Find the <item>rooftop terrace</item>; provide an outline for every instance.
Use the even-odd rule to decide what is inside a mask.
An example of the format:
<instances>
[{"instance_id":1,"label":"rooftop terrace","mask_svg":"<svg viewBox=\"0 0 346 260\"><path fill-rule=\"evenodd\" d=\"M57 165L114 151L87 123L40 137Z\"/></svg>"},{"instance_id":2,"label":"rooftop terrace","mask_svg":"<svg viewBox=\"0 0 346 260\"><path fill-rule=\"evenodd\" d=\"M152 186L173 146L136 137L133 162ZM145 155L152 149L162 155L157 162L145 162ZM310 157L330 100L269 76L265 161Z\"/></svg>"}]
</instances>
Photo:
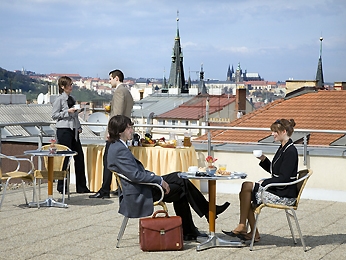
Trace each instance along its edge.
<instances>
[{"instance_id":1,"label":"rooftop terrace","mask_svg":"<svg viewBox=\"0 0 346 260\"><path fill-rule=\"evenodd\" d=\"M116 238L123 218L118 212L118 197L113 197L101 200L88 198L88 194L72 194L67 209L57 208L28 208L24 203L24 198L21 190L10 190L7 194L2 208L0 212L1 222L1 232L0 241L2 253L0 259L93 259L143 259L185 259L309 259L344 259L346 247L346 203L341 202L312 200L302 199L297 212L298 217L308 250L304 253L300 240L294 246L284 212L272 209L264 209L260 215L259 228L261 235L261 241L255 244L254 251L250 252L248 246L240 248L215 248L197 252L196 248L197 242L185 242L183 251L167 252L142 252L139 246L138 237L138 219L130 219L119 248L116 248ZM232 205L216 220L216 232L220 237L227 238L220 229L232 230L237 224L239 215L239 204L237 195L231 194L217 193L217 203L222 203L228 200ZM196 226L202 231L208 231L208 224L204 218L199 218L193 211L193 216ZM174 215L172 204L168 204L170 214ZM55 192L54 196L57 200L61 196ZM45 185L43 185L42 196L44 196Z\"/></svg>"}]
</instances>

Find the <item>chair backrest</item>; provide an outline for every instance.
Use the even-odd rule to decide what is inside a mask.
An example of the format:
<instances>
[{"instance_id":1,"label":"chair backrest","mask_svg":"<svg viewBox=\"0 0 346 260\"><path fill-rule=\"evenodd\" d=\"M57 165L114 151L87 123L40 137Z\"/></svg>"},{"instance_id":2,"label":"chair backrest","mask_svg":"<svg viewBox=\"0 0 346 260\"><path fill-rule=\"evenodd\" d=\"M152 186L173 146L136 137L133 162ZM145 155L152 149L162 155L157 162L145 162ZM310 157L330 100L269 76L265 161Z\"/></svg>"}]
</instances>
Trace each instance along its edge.
<instances>
[{"instance_id":1,"label":"chair backrest","mask_svg":"<svg viewBox=\"0 0 346 260\"><path fill-rule=\"evenodd\" d=\"M304 188L307 182L307 181L312 174L312 170L310 169L305 169L300 171L299 171L297 175L297 180L293 183L289 185L297 185L298 193L295 204L293 206L289 206L281 204L271 204L269 203L265 204L263 203L254 209L254 212L258 215L263 207L268 207L280 209L284 209L293 208L295 211L298 207L299 201Z\"/></svg>"},{"instance_id":2,"label":"chair backrest","mask_svg":"<svg viewBox=\"0 0 346 260\"><path fill-rule=\"evenodd\" d=\"M119 175L115 172L113 170L113 173L116 178L116 182L120 191L122 191L122 186Z\"/></svg>"},{"instance_id":3,"label":"chair backrest","mask_svg":"<svg viewBox=\"0 0 346 260\"><path fill-rule=\"evenodd\" d=\"M54 171L60 171L62 170L65 158L68 160L69 160L68 163L67 168L68 170L71 158L73 157L69 156L66 157L62 156L57 156L55 157L54 158ZM57 151L70 151L72 150L68 147L63 145L58 144L54 144L57 149ZM48 157L46 156L45 155L44 160L45 168L48 169ZM43 150L49 150L50 146L51 145L45 145L40 148Z\"/></svg>"},{"instance_id":4,"label":"chair backrest","mask_svg":"<svg viewBox=\"0 0 346 260\"><path fill-rule=\"evenodd\" d=\"M24 157L9 155L7 155L0 153L0 160L3 159L8 159L2 163L4 164L0 164L0 178L5 177L6 179L7 178L6 174L10 172L19 172L17 171L23 172L27 172L27 174L29 174L33 172L35 168L33 163L31 159ZM4 172L5 172L3 177L2 169L2 165L6 165ZM22 167L22 162L26 164L27 163L29 163L29 167L28 169L26 165ZM20 178L21 177L17 175L12 177L13 178L19 177ZM0 181L0 185L1 187L1 183Z\"/></svg>"},{"instance_id":5,"label":"chair backrest","mask_svg":"<svg viewBox=\"0 0 346 260\"><path fill-rule=\"evenodd\" d=\"M298 194L296 202L296 206L298 206L300 199L301 195L306 184L310 176L312 175L313 171L310 169L299 170L297 177L298 177L298 180L303 178L306 177L306 178L301 181L297 183Z\"/></svg>"}]
</instances>

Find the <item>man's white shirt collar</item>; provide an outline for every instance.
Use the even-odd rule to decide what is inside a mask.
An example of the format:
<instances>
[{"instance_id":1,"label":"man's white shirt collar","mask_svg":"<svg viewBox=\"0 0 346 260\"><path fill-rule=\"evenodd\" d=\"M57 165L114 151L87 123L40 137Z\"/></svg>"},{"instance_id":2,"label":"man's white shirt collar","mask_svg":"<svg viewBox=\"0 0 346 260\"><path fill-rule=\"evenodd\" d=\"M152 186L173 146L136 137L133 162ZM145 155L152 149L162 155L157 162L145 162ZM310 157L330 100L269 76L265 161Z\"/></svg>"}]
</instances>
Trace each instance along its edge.
<instances>
[{"instance_id":1,"label":"man's white shirt collar","mask_svg":"<svg viewBox=\"0 0 346 260\"><path fill-rule=\"evenodd\" d=\"M126 145L126 141L125 143L122 139L119 139L124 145L128 148L127 143Z\"/></svg>"},{"instance_id":2,"label":"man's white shirt collar","mask_svg":"<svg viewBox=\"0 0 346 260\"><path fill-rule=\"evenodd\" d=\"M115 90L121 85L124 83L120 83L120 84L116 86Z\"/></svg>"}]
</instances>

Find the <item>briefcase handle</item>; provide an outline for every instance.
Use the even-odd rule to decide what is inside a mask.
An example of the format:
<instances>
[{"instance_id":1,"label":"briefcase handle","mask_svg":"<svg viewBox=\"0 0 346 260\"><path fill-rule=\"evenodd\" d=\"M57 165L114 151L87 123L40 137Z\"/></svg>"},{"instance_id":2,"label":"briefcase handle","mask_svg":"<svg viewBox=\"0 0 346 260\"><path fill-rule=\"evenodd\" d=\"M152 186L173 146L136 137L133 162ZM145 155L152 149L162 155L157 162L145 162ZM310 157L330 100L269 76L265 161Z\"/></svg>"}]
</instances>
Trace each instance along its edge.
<instances>
[{"instance_id":1,"label":"briefcase handle","mask_svg":"<svg viewBox=\"0 0 346 260\"><path fill-rule=\"evenodd\" d=\"M158 210L154 212L152 216L152 218L156 218L156 215L160 213L166 214L165 215L165 217L169 218L168 212L164 210Z\"/></svg>"}]
</instances>

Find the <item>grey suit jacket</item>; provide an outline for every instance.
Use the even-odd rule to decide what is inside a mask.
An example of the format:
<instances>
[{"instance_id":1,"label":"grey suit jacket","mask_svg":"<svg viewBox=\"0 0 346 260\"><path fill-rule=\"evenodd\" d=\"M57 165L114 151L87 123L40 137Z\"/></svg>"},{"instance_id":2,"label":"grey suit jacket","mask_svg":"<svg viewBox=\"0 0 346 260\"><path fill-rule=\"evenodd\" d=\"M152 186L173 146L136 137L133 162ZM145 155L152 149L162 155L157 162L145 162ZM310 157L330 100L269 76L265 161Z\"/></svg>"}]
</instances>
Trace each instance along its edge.
<instances>
[{"instance_id":1,"label":"grey suit jacket","mask_svg":"<svg viewBox=\"0 0 346 260\"><path fill-rule=\"evenodd\" d=\"M121 141L117 141L111 144L108 151L107 161L108 169L124 175L132 181L131 182L121 179L122 191L119 196L120 207L119 208L119 213L130 218L138 218L148 216L152 214L154 209L153 205L152 186L142 185L137 183L144 182L161 184L162 178L149 171L145 170L145 169L141 162L136 159L128 148Z\"/></svg>"},{"instance_id":2,"label":"grey suit jacket","mask_svg":"<svg viewBox=\"0 0 346 260\"><path fill-rule=\"evenodd\" d=\"M68 108L67 100L69 96L64 92L62 94L58 96L56 100L54 102L52 108L52 119L57 121L56 124L56 128L67 128L74 129L74 128L78 129L81 127L80 122L78 116L78 112L73 113L69 113L68 111L69 107Z\"/></svg>"}]
</instances>

